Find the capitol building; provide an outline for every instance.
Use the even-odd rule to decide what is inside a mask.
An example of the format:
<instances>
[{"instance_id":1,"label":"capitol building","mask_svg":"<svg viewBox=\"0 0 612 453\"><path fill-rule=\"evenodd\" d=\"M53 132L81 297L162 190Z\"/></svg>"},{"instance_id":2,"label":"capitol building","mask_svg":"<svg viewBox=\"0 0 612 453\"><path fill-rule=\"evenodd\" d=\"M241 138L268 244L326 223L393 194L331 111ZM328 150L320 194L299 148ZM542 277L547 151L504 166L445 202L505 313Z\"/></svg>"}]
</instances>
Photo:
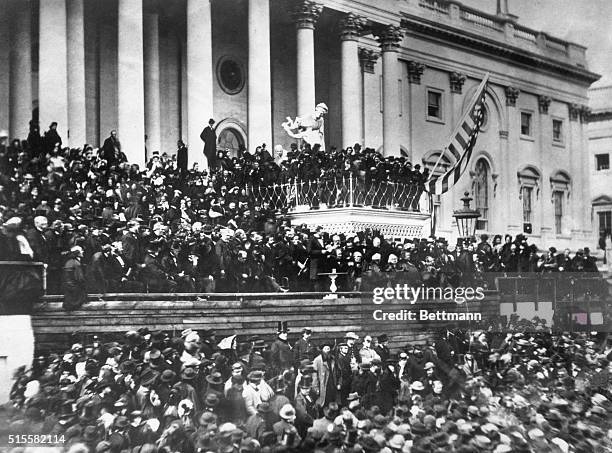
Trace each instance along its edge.
<instances>
[{"instance_id":1,"label":"capitol building","mask_svg":"<svg viewBox=\"0 0 612 453\"><path fill-rule=\"evenodd\" d=\"M452 211L460 206L463 192L469 191L481 213L476 233L525 233L538 245L576 248L597 243L592 221L591 164L586 126L589 116L587 90L600 76L588 70L584 47L526 27L509 11L507 0L499 0L496 15L469 8L456 0L162 0L0 0L0 9L9 12L0 18L0 127L9 129L11 137L26 137L29 119L38 116L42 132L55 120L59 132L68 146L79 147L88 142L98 146L115 128L130 162L145 163L145 150L174 152L178 138L188 144L191 162L203 160L200 134L210 118L215 118L219 146L235 153L266 143L268 149L280 144L288 148L291 142L281 125L287 118L310 113L317 102L325 102L329 108L325 124L326 146L346 147L357 143L380 150L386 156L406 156L412 163L431 168L439 159L438 173L453 165L452 155L439 156L485 74L489 72L484 125L466 172L454 189L433 199L437 235L454 235Z\"/></svg>"}]
</instances>

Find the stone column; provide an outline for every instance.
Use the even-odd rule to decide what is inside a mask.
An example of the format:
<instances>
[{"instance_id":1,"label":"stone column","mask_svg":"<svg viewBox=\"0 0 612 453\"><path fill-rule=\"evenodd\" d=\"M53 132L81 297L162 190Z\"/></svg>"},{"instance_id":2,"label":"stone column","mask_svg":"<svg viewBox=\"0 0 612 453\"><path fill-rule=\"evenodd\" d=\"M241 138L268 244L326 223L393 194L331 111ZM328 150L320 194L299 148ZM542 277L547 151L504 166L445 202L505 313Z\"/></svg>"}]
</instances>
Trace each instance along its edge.
<instances>
[{"instance_id":1,"label":"stone column","mask_svg":"<svg viewBox=\"0 0 612 453\"><path fill-rule=\"evenodd\" d=\"M10 85L9 96L9 113L10 137L27 138L29 122L32 117L32 83L31 74L32 70L31 57L31 4L29 0L10 0L11 17L9 27L11 36L10 45L10 58L9 81Z\"/></svg>"},{"instance_id":2,"label":"stone column","mask_svg":"<svg viewBox=\"0 0 612 453\"><path fill-rule=\"evenodd\" d=\"M523 229L523 223L522 200L520 197L520 189L518 181L517 173L520 169L521 165L514 157L513 150L519 149L520 143L520 117L516 108L516 103L520 93L518 89L511 86L505 87L506 103L506 115L508 119L508 131L499 130L500 138L503 142L504 179L506 180L505 189L505 202L508 212L506 230L511 234L522 233ZM536 200L534 192L534 205Z\"/></svg>"},{"instance_id":3,"label":"stone column","mask_svg":"<svg viewBox=\"0 0 612 453\"><path fill-rule=\"evenodd\" d=\"M84 10L84 0L67 0L67 58L69 71L67 75L68 91L68 120L69 142L71 147L81 147L89 140L95 137L86 137L86 116L85 61Z\"/></svg>"},{"instance_id":4,"label":"stone column","mask_svg":"<svg viewBox=\"0 0 612 453\"><path fill-rule=\"evenodd\" d=\"M57 129L65 144L69 143L68 130L67 44L67 33L66 0L46 0L40 2L39 61L39 109L41 132L46 131L50 123L54 121L58 123Z\"/></svg>"},{"instance_id":5,"label":"stone column","mask_svg":"<svg viewBox=\"0 0 612 453\"><path fill-rule=\"evenodd\" d=\"M579 157L580 165L575 167L577 172L576 174L580 179L579 183L572 181L570 189L575 192L572 196L576 199L582 200L580 205L581 209L579 218L582 220L578 224L582 230L582 235L587 244L590 239L594 242L599 238L598 226L593 227L592 219L592 200L590 170L589 162L592 158L589 151L588 126L588 121L591 111L588 106L583 105L580 110L580 121L579 132L581 140L579 144ZM570 177L575 178L571 174Z\"/></svg>"},{"instance_id":6,"label":"stone column","mask_svg":"<svg viewBox=\"0 0 612 453\"><path fill-rule=\"evenodd\" d=\"M10 88L10 31L9 27L10 21L9 17L10 13L8 0L0 0L0 10L5 11L5 14L0 15L0 67L6 68L0 72L0 129L8 132L9 128L9 106L10 100L9 96Z\"/></svg>"},{"instance_id":7,"label":"stone column","mask_svg":"<svg viewBox=\"0 0 612 453\"><path fill-rule=\"evenodd\" d=\"M400 156L399 123L399 105L398 80L400 77L398 57L397 51L402 37L402 33L400 27L388 25L381 30L378 37L382 52L383 74L383 151L385 156Z\"/></svg>"},{"instance_id":8,"label":"stone column","mask_svg":"<svg viewBox=\"0 0 612 453\"><path fill-rule=\"evenodd\" d=\"M213 117L213 77L212 44L211 7L210 0L187 0L187 107L189 159L191 163L198 162L201 168L207 165L203 152L203 143L200 138L200 134L208 123L208 119Z\"/></svg>"},{"instance_id":9,"label":"stone column","mask_svg":"<svg viewBox=\"0 0 612 453\"><path fill-rule=\"evenodd\" d=\"M365 141L367 126L367 120L365 100L366 94L366 74L375 74L375 68L376 62L380 56L378 52L372 49L360 47L358 50L358 54L361 68L360 93L360 100L359 109L361 113L361 134L360 139L363 146L369 145Z\"/></svg>"},{"instance_id":10,"label":"stone column","mask_svg":"<svg viewBox=\"0 0 612 453\"><path fill-rule=\"evenodd\" d=\"M142 167L145 163L144 140L145 131L144 124L144 85L143 62L143 13L142 0L118 0L118 135L122 148L129 162L138 164Z\"/></svg>"},{"instance_id":11,"label":"stone column","mask_svg":"<svg viewBox=\"0 0 612 453\"><path fill-rule=\"evenodd\" d=\"M366 21L362 17L349 13L341 20L341 92L342 114L342 146L345 148L361 141L362 135L361 113L358 107L360 104L360 72L359 51L357 39Z\"/></svg>"},{"instance_id":12,"label":"stone column","mask_svg":"<svg viewBox=\"0 0 612 453\"><path fill-rule=\"evenodd\" d=\"M144 18L144 88L145 110L145 133L148 137L147 144L147 149L150 156L153 151L161 151L161 111L160 88L160 69L159 24L159 15L156 13L145 13Z\"/></svg>"},{"instance_id":13,"label":"stone column","mask_svg":"<svg viewBox=\"0 0 612 453\"><path fill-rule=\"evenodd\" d=\"M247 120L249 147L253 149L263 143L267 144L268 149L272 150L272 106L271 83L270 48L270 13L269 0L249 0L248 7L248 104L248 116Z\"/></svg>"},{"instance_id":14,"label":"stone column","mask_svg":"<svg viewBox=\"0 0 612 453\"><path fill-rule=\"evenodd\" d=\"M307 0L299 0L297 5L293 13L297 31L297 115L299 116L308 114L313 111L316 104L315 79L314 29L317 21L322 11L323 6L313 1Z\"/></svg>"}]
</instances>

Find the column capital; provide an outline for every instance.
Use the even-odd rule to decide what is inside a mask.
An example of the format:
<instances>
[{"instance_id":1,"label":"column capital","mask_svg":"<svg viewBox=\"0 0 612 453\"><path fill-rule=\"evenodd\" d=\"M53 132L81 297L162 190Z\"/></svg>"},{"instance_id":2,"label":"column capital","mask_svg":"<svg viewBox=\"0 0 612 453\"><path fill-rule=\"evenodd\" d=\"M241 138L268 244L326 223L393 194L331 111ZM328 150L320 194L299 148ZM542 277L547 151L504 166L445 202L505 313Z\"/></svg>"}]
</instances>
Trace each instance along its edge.
<instances>
[{"instance_id":1,"label":"column capital","mask_svg":"<svg viewBox=\"0 0 612 453\"><path fill-rule=\"evenodd\" d=\"M352 13L347 13L340 21L340 36L342 40L356 40L361 34L367 22L366 18Z\"/></svg>"},{"instance_id":2,"label":"column capital","mask_svg":"<svg viewBox=\"0 0 612 453\"><path fill-rule=\"evenodd\" d=\"M516 102L520 93L520 90L512 86L507 86L505 89L506 101L506 105L509 106L514 107L516 106Z\"/></svg>"},{"instance_id":3,"label":"column capital","mask_svg":"<svg viewBox=\"0 0 612 453\"><path fill-rule=\"evenodd\" d=\"M462 93L462 88L467 78L466 75L458 72L452 72L449 74L450 84L450 89L451 93L455 93L460 94Z\"/></svg>"},{"instance_id":4,"label":"column capital","mask_svg":"<svg viewBox=\"0 0 612 453\"><path fill-rule=\"evenodd\" d=\"M586 105L581 105L580 108L580 121L583 123L587 123L589 119L591 112L591 108Z\"/></svg>"},{"instance_id":5,"label":"column capital","mask_svg":"<svg viewBox=\"0 0 612 453\"><path fill-rule=\"evenodd\" d=\"M420 84L422 75L424 72L425 66L423 63L416 61L408 61L408 69L409 83Z\"/></svg>"},{"instance_id":6,"label":"column capital","mask_svg":"<svg viewBox=\"0 0 612 453\"><path fill-rule=\"evenodd\" d=\"M402 39L403 35L401 27L393 25L387 25L383 26L378 30L377 35L381 48L383 52L393 52L397 50Z\"/></svg>"},{"instance_id":7,"label":"column capital","mask_svg":"<svg viewBox=\"0 0 612 453\"><path fill-rule=\"evenodd\" d=\"M374 73L374 68L377 61L380 55L380 53L374 50L366 48L360 47L358 50L359 58L363 71L367 73Z\"/></svg>"},{"instance_id":8,"label":"column capital","mask_svg":"<svg viewBox=\"0 0 612 453\"><path fill-rule=\"evenodd\" d=\"M572 103L573 104L569 104L569 112L570 120L572 121L576 121L581 115L582 106L581 105Z\"/></svg>"},{"instance_id":9,"label":"column capital","mask_svg":"<svg viewBox=\"0 0 612 453\"><path fill-rule=\"evenodd\" d=\"M291 14L294 21L298 29L303 28L314 29L316 23L323 9L323 5L311 0L299 0L296 5Z\"/></svg>"},{"instance_id":10,"label":"column capital","mask_svg":"<svg viewBox=\"0 0 612 453\"><path fill-rule=\"evenodd\" d=\"M548 96L543 95L539 95L538 97L538 101L539 111L541 114L548 114L549 107L551 103L552 99Z\"/></svg>"}]
</instances>

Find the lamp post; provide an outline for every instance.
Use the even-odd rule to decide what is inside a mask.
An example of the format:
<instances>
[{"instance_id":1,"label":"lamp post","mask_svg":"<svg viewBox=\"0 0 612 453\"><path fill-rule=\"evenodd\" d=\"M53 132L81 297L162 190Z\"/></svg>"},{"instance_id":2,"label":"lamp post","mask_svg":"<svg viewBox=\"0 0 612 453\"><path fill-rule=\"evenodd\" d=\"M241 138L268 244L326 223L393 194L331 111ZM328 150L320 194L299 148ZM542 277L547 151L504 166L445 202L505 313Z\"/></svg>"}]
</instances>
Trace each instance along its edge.
<instances>
[{"instance_id":1,"label":"lamp post","mask_svg":"<svg viewBox=\"0 0 612 453\"><path fill-rule=\"evenodd\" d=\"M458 230L459 237L464 239L474 237L476 228L476 222L480 215L479 210L470 208L470 203L472 200L468 192L464 192L464 196L461 200L463 201L463 206L461 209L453 211L453 217L455 218Z\"/></svg>"}]
</instances>

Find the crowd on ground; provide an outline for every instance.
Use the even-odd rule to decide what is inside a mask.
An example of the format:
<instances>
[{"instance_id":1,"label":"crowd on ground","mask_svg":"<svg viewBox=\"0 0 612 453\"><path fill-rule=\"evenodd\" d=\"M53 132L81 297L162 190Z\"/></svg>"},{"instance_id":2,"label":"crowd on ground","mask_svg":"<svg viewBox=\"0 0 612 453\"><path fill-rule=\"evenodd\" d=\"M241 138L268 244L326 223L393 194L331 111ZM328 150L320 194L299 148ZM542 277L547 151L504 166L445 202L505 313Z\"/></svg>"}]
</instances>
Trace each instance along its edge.
<instances>
[{"instance_id":1,"label":"crowd on ground","mask_svg":"<svg viewBox=\"0 0 612 453\"><path fill-rule=\"evenodd\" d=\"M87 293L130 292L233 292L328 291L330 281L322 274L338 272L337 285L340 291L362 291L364 276L378 282L392 274L408 283L442 286L474 283L486 272L594 272L598 269L589 249L559 253L553 248L543 255L522 235L488 237L450 244L443 238L393 240L371 230L345 234L330 234L323 229L291 224L283 211L272 209L266 200L257 199L248 187L297 178L305 180L350 174L363 179L397 181L421 187L427 175L404 158L384 158L372 149L356 147L324 153L306 146L299 151L294 143L289 151L277 150L270 154L263 144L252 153L244 151L241 157L231 157L222 149L209 172L187 167L187 150L180 140L176 154L153 152L144 169L128 163L114 130L99 150L87 144L81 149L64 148L54 122L42 138L34 121L27 140L8 143L5 133L0 141L0 260L30 260L47 263L48 294L66 293L68 309L84 303Z\"/></svg>"},{"instance_id":2,"label":"crowd on ground","mask_svg":"<svg viewBox=\"0 0 612 453\"><path fill-rule=\"evenodd\" d=\"M612 450L612 403L611 370L612 344L607 334L551 333L542 322L528 332L514 318L504 324L507 333L494 333L489 329L473 332L457 330L443 332L426 344L406 344L390 352L388 335L346 333L343 338L326 342L323 333L306 327L290 342L287 323L281 322L271 345L259 337L216 337L214 331L187 330L175 335L143 328L106 343L96 336L74 344L67 350L41 352L30 369L19 369L11 394L11 402L0 409L0 437L16 433L52 436L68 452L170 452L191 453L311 452L420 453L522 452L587 453Z\"/></svg>"}]
</instances>

